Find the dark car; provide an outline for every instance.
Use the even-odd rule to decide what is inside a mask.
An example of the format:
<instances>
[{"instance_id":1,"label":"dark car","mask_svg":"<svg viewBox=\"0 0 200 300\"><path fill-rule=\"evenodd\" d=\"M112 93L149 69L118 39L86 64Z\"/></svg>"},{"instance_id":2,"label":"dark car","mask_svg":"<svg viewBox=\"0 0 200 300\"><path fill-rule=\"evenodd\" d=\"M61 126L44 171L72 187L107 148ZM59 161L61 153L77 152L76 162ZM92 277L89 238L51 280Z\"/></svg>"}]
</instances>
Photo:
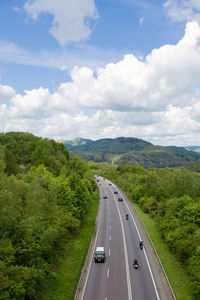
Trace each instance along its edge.
<instances>
[{"instance_id":1,"label":"dark car","mask_svg":"<svg viewBox=\"0 0 200 300\"><path fill-rule=\"evenodd\" d=\"M104 194L103 198L106 199L108 198L106 194Z\"/></svg>"},{"instance_id":2,"label":"dark car","mask_svg":"<svg viewBox=\"0 0 200 300\"><path fill-rule=\"evenodd\" d=\"M116 190L114 190L114 194L118 194L118 191Z\"/></svg>"},{"instance_id":3,"label":"dark car","mask_svg":"<svg viewBox=\"0 0 200 300\"><path fill-rule=\"evenodd\" d=\"M111 182L110 184L109 182L109 186L112 186Z\"/></svg>"},{"instance_id":4,"label":"dark car","mask_svg":"<svg viewBox=\"0 0 200 300\"><path fill-rule=\"evenodd\" d=\"M118 199L118 201L123 201L123 197L121 196L119 196Z\"/></svg>"}]
</instances>

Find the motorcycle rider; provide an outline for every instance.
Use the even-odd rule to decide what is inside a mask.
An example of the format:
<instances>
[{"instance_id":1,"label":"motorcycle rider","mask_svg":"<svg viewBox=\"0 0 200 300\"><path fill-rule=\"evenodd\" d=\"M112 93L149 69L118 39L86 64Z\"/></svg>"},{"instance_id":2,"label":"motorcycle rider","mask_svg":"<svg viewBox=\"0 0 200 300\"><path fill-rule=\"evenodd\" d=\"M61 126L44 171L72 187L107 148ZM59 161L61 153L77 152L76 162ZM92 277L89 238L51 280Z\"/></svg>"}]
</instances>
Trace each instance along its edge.
<instances>
[{"instance_id":1,"label":"motorcycle rider","mask_svg":"<svg viewBox=\"0 0 200 300\"><path fill-rule=\"evenodd\" d=\"M134 267L136 265L138 265L138 263L137 259L134 259L133 262Z\"/></svg>"},{"instance_id":2,"label":"motorcycle rider","mask_svg":"<svg viewBox=\"0 0 200 300\"><path fill-rule=\"evenodd\" d=\"M142 239L139 243L140 248L142 249L143 247L143 243Z\"/></svg>"}]
</instances>

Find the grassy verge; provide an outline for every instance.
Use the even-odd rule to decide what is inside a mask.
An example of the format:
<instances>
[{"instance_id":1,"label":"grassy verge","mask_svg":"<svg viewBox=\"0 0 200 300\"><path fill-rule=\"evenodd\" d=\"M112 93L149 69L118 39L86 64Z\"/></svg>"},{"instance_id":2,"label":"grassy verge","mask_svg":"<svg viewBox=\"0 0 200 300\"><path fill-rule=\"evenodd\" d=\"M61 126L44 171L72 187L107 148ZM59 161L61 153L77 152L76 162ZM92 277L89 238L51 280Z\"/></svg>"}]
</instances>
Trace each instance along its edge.
<instances>
[{"instance_id":1,"label":"grassy verge","mask_svg":"<svg viewBox=\"0 0 200 300\"><path fill-rule=\"evenodd\" d=\"M169 250L167 246L161 237L160 233L157 228L156 224L152 218L148 215L143 212L137 204L133 204L144 223L150 235L155 247L164 268L171 285L176 296L176 300L193 300L192 293L191 282L186 274L184 269L180 263L175 257Z\"/></svg>"},{"instance_id":2,"label":"grassy verge","mask_svg":"<svg viewBox=\"0 0 200 300\"><path fill-rule=\"evenodd\" d=\"M98 208L98 199L99 195L97 190L95 197L93 199L87 215L81 227L80 233L71 240L67 245L64 257L61 258L55 271L55 280L49 280L46 285L47 288L40 299L45 300L73 300L83 265L84 265L85 259L94 229L95 225L95 221Z\"/></svg>"}]
</instances>

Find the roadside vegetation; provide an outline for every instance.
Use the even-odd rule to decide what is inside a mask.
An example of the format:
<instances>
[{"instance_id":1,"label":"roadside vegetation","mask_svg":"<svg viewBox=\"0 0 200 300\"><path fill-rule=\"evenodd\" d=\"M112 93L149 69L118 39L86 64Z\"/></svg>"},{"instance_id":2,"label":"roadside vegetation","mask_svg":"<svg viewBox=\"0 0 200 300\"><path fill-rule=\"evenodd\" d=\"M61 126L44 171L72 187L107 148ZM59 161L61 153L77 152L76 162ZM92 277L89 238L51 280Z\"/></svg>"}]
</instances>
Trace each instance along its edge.
<instances>
[{"instance_id":1,"label":"roadside vegetation","mask_svg":"<svg viewBox=\"0 0 200 300\"><path fill-rule=\"evenodd\" d=\"M105 165L99 165L99 174L114 181L120 187L125 191L130 200L138 205L145 214L152 218L155 223L163 242L173 254L181 264L189 279L185 280L186 290L190 290L191 295L196 299L200 299L200 174L182 169L149 169L147 170L142 167L134 166L109 167ZM173 278L172 281L175 292L179 284L179 279L176 280L176 274L173 268L168 278ZM181 296L176 293L177 299L185 299L184 289Z\"/></svg>"},{"instance_id":2,"label":"roadside vegetation","mask_svg":"<svg viewBox=\"0 0 200 300\"><path fill-rule=\"evenodd\" d=\"M46 287L42 293L40 299L43 300L49 299L50 300L73 300L76 291L80 276L82 268L84 264L95 226L95 221L97 213L99 201L99 195L97 191L91 201L90 208L87 214L87 218L84 218L79 233L72 238L67 245L63 256L54 267L55 274L54 278L49 279L46 283Z\"/></svg>"},{"instance_id":3,"label":"roadside vegetation","mask_svg":"<svg viewBox=\"0 0 200 300\"><path fill-rule=\"evenodd\" d=\"M0 299L39 299L41 291L46 288L47 280L56 280L55 266L62 258L70 253L71 245L80 234L81 228L93 202L93 198L96 198L96 184L89 172L88 165L85 161L78 157L71 158L68 151L64 145L51 140L39 138L27 133L12 132L5 134L0 134ZM80 271L83 262L83 256L79 268Z\"/></svg>"}]
</instances>

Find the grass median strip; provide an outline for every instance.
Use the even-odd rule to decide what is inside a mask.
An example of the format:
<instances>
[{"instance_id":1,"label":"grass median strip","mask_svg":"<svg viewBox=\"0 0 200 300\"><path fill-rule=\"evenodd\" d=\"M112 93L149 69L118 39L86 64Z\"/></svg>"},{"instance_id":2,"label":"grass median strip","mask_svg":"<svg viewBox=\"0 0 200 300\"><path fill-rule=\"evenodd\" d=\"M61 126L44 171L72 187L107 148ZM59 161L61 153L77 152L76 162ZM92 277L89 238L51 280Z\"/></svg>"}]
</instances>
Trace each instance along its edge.
<instances>
[{"instance_id":1,"label":"grass median strip","mask_svg":"<svg viewBox=\"0 0 200 300\"><path fill-rule=\"evenodd\" d=\"M46 290L40 298L43 300L73 300L76 290L80 276L82 268L84 264L88 249L95 226L95 221L97 213L98 207L99 202L98 201L99 196L98 191L92 201L85 219L82 224L79 234L74 237L68 244L66 248L65 254L60 260L55 271L55 280L49 280L46 285Z\"/></svg>"},{"instance_id":2,"label":"grass median strip","mask_svg":"<svg viewBox=\"0 0 200 300\"><path fill-rule=\"evenodd\" d=\"M147 229L150 235L155 247L161 261L166 273L174 292L177 300L193 300L192 293L191 283L182 266L173 254L169 250L167 246L164 242L157 228L156 224L152 218L141 210L141 209L138 205L134 203L134 206L136 209Z\"/></svg>"}]
</instances>

